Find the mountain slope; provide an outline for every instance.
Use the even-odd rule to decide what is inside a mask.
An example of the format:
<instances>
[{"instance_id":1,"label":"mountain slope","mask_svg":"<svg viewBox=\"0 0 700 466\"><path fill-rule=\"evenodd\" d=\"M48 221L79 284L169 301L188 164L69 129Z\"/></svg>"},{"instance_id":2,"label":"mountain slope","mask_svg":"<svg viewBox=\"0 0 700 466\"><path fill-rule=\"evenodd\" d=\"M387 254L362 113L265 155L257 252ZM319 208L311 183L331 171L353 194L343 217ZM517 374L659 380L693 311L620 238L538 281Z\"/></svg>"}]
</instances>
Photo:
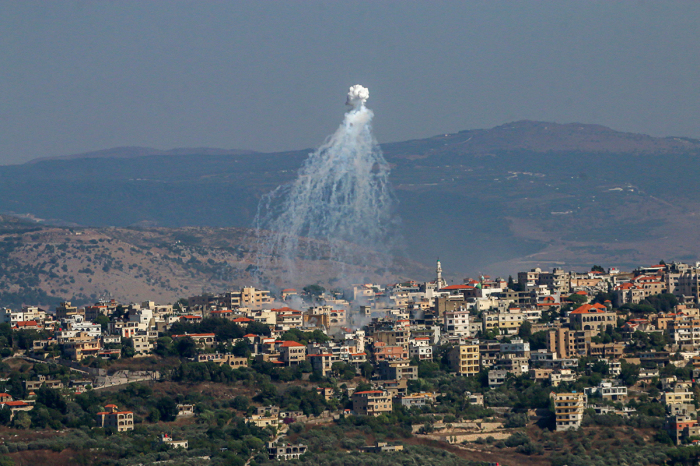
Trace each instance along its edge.
<instances>
[{"instance_id":1,"label":"mountain slope","mask_svg":"<svg viewBox=\"0 0 700 466\"><path fill-rule=\"evenodd\" d=\"M463 273L512 274L519 268L557 264L572 268L589 267L595 262L626 267L649 261L700 258L700 243L695 232L700 230L700 185L695 181L700 173L700 141L684 138L658 138L614 131L602 126L521 121L486 130L474 130L422 139L381 145L392 168L391 180L397 194L408 256L430 266L438 256L458 281ZM175 227L196 226L249 228L261 195L292 179L309 151L228 154L207 149L194 154L185 149L123 158L109 156L46 160L24 165L0 167L0 212L28 215L48 223L66 225Z\"/></svg>"},{"instance_id":2,"label":"mountain slope","mask_svg":"<svg viewBox=\"0 0 700 466\"><path fill-rule=\"evenodd\" d=\"M23 304L55 304L66 298L78 304L92 303L99 298L108 296L123 302L150 300L169 302L203 292L219 292L259 282L253 274L254 257L250 253L251 239L250 230L233 228L69 228L47 227L0 216L0 304L17 307ZM362 265L345 264L346 277L357 277L365 281L395 281L411 277L427 277L427 268L405 260L386 264L367 251L357 248L357 255L364 258ZM276 278L283 270L268 270L265 279L270 279L272 288L284 285L301 287L310 283L319 283L329 288L346 286L338 277L329 276L327 263L322 260L305 263L307 283L279 283ZM306 241L307 247L324 248L324 242Z\"/></svg>"}]
</instances>

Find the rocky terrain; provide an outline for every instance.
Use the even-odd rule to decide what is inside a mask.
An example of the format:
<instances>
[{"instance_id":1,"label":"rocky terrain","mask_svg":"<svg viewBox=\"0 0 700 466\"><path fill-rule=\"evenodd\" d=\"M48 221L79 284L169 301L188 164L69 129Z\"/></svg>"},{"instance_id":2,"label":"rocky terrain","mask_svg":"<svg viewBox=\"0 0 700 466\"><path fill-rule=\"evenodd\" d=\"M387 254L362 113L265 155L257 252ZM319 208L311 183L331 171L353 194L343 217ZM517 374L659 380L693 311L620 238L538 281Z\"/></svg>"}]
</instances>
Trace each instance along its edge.
<instances>
[{"instance_id":1,"label":"rocky terrain","mask_svg":"<svg viewBox=\"0 0 700 466\"><path fill-rule=\"evenodd\" d=\"M7 217L0 217L0 301L6 306L19 306L23 304L53 304L65 299L81 304L93 302L100 298L114 298L121 302L137 302L148 299L163 303L172 303L178 299L206 292L221 292L243 285L255 284L273 288L284 284L276 281L278 270L273 270L261 277L255 273L255 261L249 250L252 241L249 230L233 228L69 228L42 226ZM345 277L330 277L323 261L305 264L308 280L330 288L346 286L348 277L385 282L418 275L425 276L428 270L415 262L399 261L388 267L371 254L358 248L358 256L366 259L362 265L347 264ZM325 247L321 242L309 242L308 247ZM309 283L291 283L300 287Z\"/></svg>"}]
</instances>

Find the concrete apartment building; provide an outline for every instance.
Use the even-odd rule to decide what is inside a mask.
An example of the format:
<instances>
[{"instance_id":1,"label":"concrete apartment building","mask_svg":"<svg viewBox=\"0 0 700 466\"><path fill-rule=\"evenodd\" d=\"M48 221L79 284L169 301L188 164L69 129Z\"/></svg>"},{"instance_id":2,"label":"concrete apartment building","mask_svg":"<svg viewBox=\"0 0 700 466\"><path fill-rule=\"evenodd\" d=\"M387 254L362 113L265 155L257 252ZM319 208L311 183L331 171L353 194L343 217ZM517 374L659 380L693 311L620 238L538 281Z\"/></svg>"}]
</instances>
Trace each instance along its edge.
<instances>
[{"instance_id":1,"label":"concrete apartment building","mask_svg":"<svg viewBox=\"0 0 700 466\"><path fill-rule=\"evenodd\" d=\"M588 354L589 348L593 334L591 330L581 331L573 330L559 327L551 330L547 333L547 351L551 353L556 353L561 358L565 359L577 357Z\"/></svg>"},{"instance_id":2,"label":"concrete apartment building","mask_svg":"<svg viewBox=\"0 0 700 466\"><path fill-rule=\"evenodd\" d=\"M585 397L583 393L561 393L553 395L555 407L556 427L556 431L575 430L580 427L583 416Z\"/></svg>"},{"instance_id":3,"label":"concrete apartment building","mask_svg":"<svg viewBox=\"0 0 700 466\"><path fill-rule=\"evenodd\" d=\"M560 268L554 268L552 272L544 272L539 268L535 268L527 272L518 272L518 282L526 290L530 290L536 288L540 285L544 285L553 293L566 294L570 292L570 276Z\"/></svg>"},{"instance_id":4,"label":"concrete apartment building","mask_svg":"<svg viewBox=\"0 0 700 466\"><path fill-rule=\"evenodd\" d=\"M395 329L393 330L381 330L377 331L372 335L375 341L384 343L388 346L400 346L408 349L410 338L410 329Z\"/></svg>"},{"instance_id":5,"label":"concrete apartment building","mask_svg":"<svg viewBox=\"0 0 700 466\"><path fill-rule=\"evenodd\" d=\"M661 402L667 405L676 404L689 404L693 403L694 399L694 394L692 390L688 384L679 383L674 386L672 391L662 393L661 398Z\"/></svg>"},{"instance_id":6,"label":"concrete apartment building","mask_svg":"<svg viewBox=\"0 0 700 466\"><path fill-rule=\"evenodd\" d=\"M410 361L406 360L385 360L380 362L377 366L378 375L381 380L394 380L409 379L414 380L418 378L418 366L410 366Z\"/></svg>"},{"instance_id":7,"label":"concrete apartment building","mask_svg":"<svg viewBox=\"0 0 700 466\"><path fill-rule=\"evenodd\" d=\"M461 308L462 309L445 312L444 317L444 330L446 334L458 336L470 336L470 316L469 311Z\"/></svg>"},{"instance_id":8,"label":"concrete apartment building","mask_svg":"<svg viewBox=\"0 0 700 466\"><path fill-rule=\"evenodd\" d=\"M280 361L289 366L295 366L300 364L306 360L306 348L303 344L293 341L285 341L276 345L280 356Z\"/></svg>"},{"instance_id":9,"label":"concrete apartment building","mask_svg":"<svg viewBox=\"0 0 700 466\"><path fill-rule=\"evenodd\" d=\"M270 460L285 461L301 458L299 457L306 453L308 446L301 444L285 444L277 445L271 442L268 442L268 456Z\"/></svg>"},{"instance_id":10,"label":"concrete apartment building","mask_svg":"<svg viewBox=\"0 0 700 466\"><path fill-rule=\"evenodd\" d=\"M383 413L387 413L392 411L392 400L388 392L380 390L371 390L369 391L355 392L352 397L353 407L353 411L359 415L363 415L378 416Z\"/></svg>"},{"instance_id":11,"label":"concrete apartment building","mask_svg":"<svg viewBox=\"0 0 700 466\"><path fill-rule=\"evenodd\" d=\"M668 292L673 294L678 298L684 298L689 299L696 303L700 303L700 263L696 261L695 265L674 262L668 267L668 271L665 275L666 285Z\"/></svg>"},{"instance_id":12,"label":"concrete apartment building","mask_svg":"<svg viewBox=\"0 0 700 466\"><path fill-rule=\"evenodd\" d=\"M113 404L105 405L106 411L97 413L97 426L104 428L112 428L120 432L130 431L134 429L134 416L132 411L119 411L117 406Z\"/></svg>"},{"instance_id":13,"label":"concrete apartment building","mask_svg":"<svg viewBox=\"0 0 700 466\"><path fill-rule=\"evenodd\" d=\"M451 370L457 373L457 375L470 376L477 374L480 370L480 352L478 343L477 343L459 345L453 348L448 355Z\"/></svg>"},{"instance_id":14,"label":"concrete apartment building","mask_svg":"<svg viewBox=\"0 0 700 466\"><path fill-rule=\"evenodd\" d=\"M501 334L511 335L517 333L525 318L525 316L520 309L507 309L509 310L489 311L485 311L482 316L482 331L486 332L495 328L497 326Z\"/></svg>"}]
</instances>

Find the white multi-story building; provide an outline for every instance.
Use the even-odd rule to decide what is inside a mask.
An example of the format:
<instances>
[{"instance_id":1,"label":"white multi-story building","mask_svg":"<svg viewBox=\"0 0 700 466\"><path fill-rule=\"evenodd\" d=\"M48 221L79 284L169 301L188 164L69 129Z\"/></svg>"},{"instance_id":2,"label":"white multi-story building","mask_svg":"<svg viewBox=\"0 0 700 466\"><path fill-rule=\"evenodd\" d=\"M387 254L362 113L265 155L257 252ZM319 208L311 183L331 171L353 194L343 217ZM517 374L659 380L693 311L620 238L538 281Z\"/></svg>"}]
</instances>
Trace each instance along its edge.
<instances>
[{"instance_id":1,"label":"white multi-story building","mask_svg":"<svg viewBox=\"0 0 700 466\"><path fill-rule=\"evenodd\" d=\"M583 417L584 405L584 393L561 393L553 395L555 407L556 425L556 430L558 431L579 429Z\"/></svg>"},{"instance_id":2,"label":"white multi-story building","mask_svg":"<svg viewBox=\"0 0 700 466\"><path fill-rule=\"evenodd\" d=\"M37 307L31 306L25 306L19 311L15 311L8 308L0 309L0 323L8 323L13 326L20 322L29 322L27 321L43 322L46 318L45 312Z\"/></svg>"},{"instance_id":3,"label":"white multi-story building","mask_svg":"<svg viewBox=\"0 0 700 466\"><path fill-rule=\"evenodd\" d=\"M470 318L469 311L462 309L458 310L445 312L444 317L444 330L446 334L456 336L470 336Z\"/></svg>"},{"instance_id":4,"label":"white multi-story building","mask_svg":"<svg viewBox=\"0 0 700 466\"><path fill-rule=\"evenodd\" d=\"M409 358L416 358L420 360L432 360L433 356L433 349L430 343L430 337L416 337L410 341L409 346Z\"/></svg>"}]
</instances>

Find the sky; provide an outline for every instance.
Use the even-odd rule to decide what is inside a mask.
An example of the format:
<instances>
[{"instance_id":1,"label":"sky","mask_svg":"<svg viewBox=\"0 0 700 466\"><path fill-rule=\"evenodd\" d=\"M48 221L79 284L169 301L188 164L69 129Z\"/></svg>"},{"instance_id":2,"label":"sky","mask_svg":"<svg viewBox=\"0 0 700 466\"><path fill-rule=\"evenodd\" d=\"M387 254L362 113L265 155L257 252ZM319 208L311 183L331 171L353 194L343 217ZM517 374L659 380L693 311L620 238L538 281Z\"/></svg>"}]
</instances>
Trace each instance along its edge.
<instances>
[{"instance_id":1,"label":"sky","mask_svg":"<svg viewBox=\"0 0 700 466\"><path fill-rule=\"evenodd\" d=\"M17 164L36 158L85 152L120 146L145 146L158 148L199 147L277 151L317 147L341 122L348 87L358 83L370 88L369 107L375 111L375 133L380 142L398 141L475 128L486 128L521 119L602 124L618 130L665 136L700 137L700 1L397 1L132 1L0 1L0 164Z\"/></svg>"}]
</instances>

